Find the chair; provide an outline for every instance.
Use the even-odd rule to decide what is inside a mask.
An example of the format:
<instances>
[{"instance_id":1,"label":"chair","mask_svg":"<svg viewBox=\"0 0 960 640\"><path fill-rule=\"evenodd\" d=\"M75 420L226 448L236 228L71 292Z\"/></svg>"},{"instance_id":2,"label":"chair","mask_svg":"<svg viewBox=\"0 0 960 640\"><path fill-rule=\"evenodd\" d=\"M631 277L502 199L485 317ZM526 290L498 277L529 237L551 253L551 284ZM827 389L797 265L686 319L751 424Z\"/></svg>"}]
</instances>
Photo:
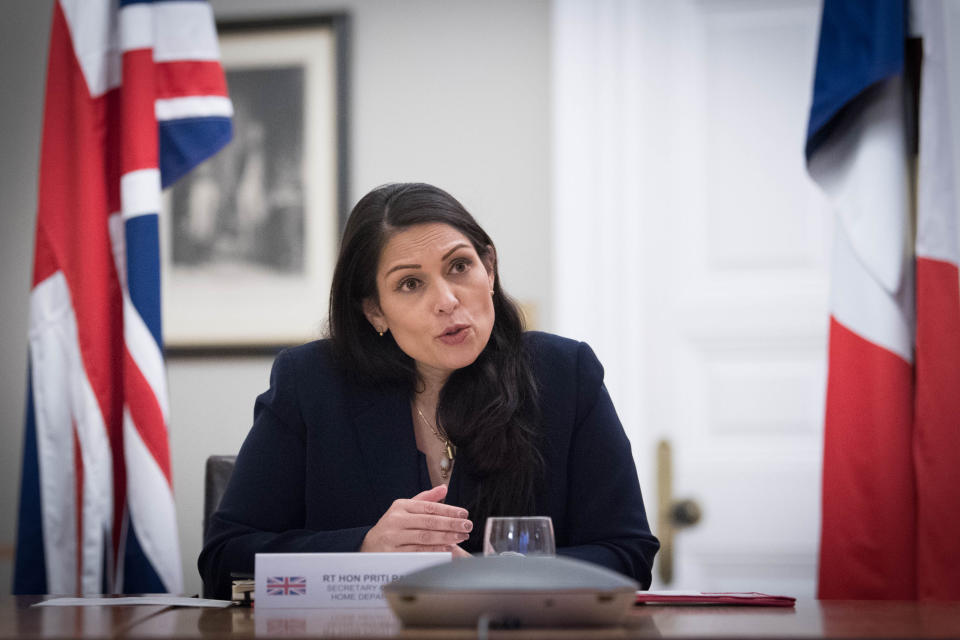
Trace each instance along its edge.
<instances>
[{"instance_id":1,"label":"chair","mask_svg":"<svg viewBox=\"0 0 960 640\"><path fill-rule=\"evenodd\" d=\"M205 541L210 517L218 507L234 468L236 455L212 455L207 458L205 472L205 489L203 515L203 538Z\"/></svg>"}]
</instances>

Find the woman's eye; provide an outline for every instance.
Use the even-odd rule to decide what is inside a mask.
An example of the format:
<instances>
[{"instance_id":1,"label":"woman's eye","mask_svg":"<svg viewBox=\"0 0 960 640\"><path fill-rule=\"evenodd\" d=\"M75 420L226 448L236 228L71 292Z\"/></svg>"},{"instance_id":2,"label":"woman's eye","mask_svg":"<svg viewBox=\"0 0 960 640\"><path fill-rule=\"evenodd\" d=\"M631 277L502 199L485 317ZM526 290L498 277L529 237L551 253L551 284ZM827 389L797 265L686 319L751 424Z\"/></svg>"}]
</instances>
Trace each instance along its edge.
<instances>
[{"instance_id":1,"label":"woman's eye","mask_svg":"<svg viewBox=\"0 0 960 640\"><path fill-rule=\"evenodd\" d=\"M417 290L420 285L420 281L412 277L399 281L397 289L401 291L407 292L411 292Z\"/></svg>"},{"instance_id":2,"label":"woman's eye","mask_svg":"<svg viewBox=\"0 0 960 640\"><path fill-rule=\"evenodd\" d=\"M468 260L463 259L455 261L451 264L451 272L459 274L467 271L470 265Z\"/></svg>"}]
</instances>

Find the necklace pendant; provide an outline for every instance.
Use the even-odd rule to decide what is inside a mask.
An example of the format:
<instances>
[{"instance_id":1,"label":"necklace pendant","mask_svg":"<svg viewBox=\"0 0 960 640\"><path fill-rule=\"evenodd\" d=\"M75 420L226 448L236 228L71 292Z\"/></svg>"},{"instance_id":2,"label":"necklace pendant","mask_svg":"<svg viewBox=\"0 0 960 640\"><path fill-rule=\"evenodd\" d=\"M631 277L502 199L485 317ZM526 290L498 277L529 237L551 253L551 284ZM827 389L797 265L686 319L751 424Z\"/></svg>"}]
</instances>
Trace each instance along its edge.
<instances>
[{"instance_id":1,"label":"necklace pendant","mask_svg":"<svg viewBox=\"0 0 960 640\"><path fill-rule=\"evenodd\" d=\"M445 452L448 460L451 461L453 460L455 456L451 443L448 440L445 444Z\"/></svg>"},{"instance_id":2,"label":"necklace pendant","mask_svg":"<svg viewBox=\"0 0 960 640\"><path fill-rule=\"evenodd\" d=\"M440 463L440 469L441 477L445 479L447 478L450 472L451 460L447 458L441 458Z\"/></svg>"}]
</instances>

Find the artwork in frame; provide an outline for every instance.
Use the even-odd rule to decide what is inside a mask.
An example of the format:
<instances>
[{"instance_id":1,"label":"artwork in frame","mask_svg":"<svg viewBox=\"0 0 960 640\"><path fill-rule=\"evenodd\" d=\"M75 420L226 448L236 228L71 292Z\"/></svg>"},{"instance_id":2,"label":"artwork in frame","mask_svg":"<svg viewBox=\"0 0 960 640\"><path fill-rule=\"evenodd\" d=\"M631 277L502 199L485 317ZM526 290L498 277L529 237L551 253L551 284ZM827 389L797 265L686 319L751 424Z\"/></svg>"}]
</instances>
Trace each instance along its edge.
<instances>
[{"instance_id":1,"label":"artwork in frame","mask_svg":"<svg viewBox=\"0 0 960 640\"><path fill-rule=\"evenodd\" d=\"M224 149L176 183L165 195L163 252L164 337L168 355L268 351L318 338L326 313L328 292L346 205L347 177L347 62L348 15L218 24L221 54L234 111L234 138Z\"/></svg>"}]
</instances>

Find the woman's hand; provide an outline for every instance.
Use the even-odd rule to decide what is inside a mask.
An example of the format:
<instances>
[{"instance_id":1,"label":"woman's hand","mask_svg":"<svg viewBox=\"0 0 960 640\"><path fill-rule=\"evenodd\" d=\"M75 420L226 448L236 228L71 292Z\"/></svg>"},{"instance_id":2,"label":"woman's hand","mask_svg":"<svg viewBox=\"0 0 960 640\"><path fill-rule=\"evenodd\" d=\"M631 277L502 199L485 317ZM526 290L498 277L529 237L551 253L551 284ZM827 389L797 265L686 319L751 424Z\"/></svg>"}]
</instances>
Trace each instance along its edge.
<instances>
[{"instance_id":1,"label":"woman's hand","mask_svg":"<svg viewBox=\"0 0 960 640\"><path fill-rule=\"evenodd\" d=\"M439 485L410 499L397 499L372 529L368 531L360 548L362 552L421 552L425 551L454 552L460 542L466 541L473 526L465 509L440 503L447 494L447 485Z\"/></svg>"}]
</instances>

